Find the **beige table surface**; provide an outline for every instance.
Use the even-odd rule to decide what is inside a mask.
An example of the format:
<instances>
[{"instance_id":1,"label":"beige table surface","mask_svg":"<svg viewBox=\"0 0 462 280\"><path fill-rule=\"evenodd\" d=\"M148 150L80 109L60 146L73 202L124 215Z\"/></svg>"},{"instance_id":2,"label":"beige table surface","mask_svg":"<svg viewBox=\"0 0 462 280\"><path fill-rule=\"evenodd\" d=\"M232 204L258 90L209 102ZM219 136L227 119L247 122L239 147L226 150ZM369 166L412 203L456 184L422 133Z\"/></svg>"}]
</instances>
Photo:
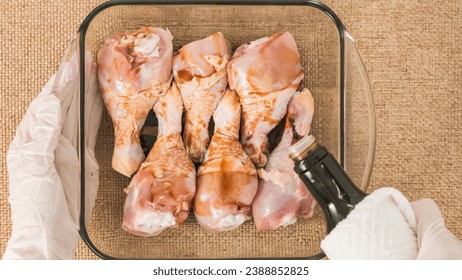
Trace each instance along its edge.
<instances>
[{"instance_id":1,"label":"beige table surface","mask_svg":"<svg viewBox=\"0 0 462 280\"><path fill-rule=\"evenodd\" d=\"M356 41L369 73L375 101L377 124L377 150L370 191L382 186L395 186L411 200L426 197L433 198L441 208L448 228L462 239L462 66L462 1L420 0L369 0L361 1L345 0L341 1L327 0L323 1L338 14ZM0 124L0 254L3 254L11 230L10 209L7 201L8 189L8 178L6 168L6 152L13 137L17 126L30 102L55 71L72 32L76 29L84 18L101 0L82 1L62 0L20 0L16 1L0 1ZM77 259L93 259L97 257L81 242L77 252Z\"/></svg>"}]
</instances>

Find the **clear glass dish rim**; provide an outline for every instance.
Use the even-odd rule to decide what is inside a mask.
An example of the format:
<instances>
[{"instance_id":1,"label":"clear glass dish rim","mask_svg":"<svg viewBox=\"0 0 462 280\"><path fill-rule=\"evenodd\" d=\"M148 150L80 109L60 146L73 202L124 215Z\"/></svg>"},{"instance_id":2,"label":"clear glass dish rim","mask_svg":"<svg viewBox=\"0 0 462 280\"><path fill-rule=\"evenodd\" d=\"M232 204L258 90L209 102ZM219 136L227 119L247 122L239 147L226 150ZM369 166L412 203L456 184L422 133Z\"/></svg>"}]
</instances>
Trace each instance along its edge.
<instances>
[{"instance_id":1,"label":"clear glass dish rim","mask_svg":"<svg viewBox=\"0 0 462 280\"><path fill-rule=\"evenodd\" d=\"M345 39L351 39L344 25L338 16L326 5L320 2L311 0L253 0L249 1L243 0L180 0L176 1L166 0L110 0L99 5L90 12L81 24L78 30L79 66L80 92L80 129L79 146L81 175L80 178L80 209L85 209L85 149L82 149L81 143L85 143L84 124L85 81L85 42L87 29L93 20L98 14L111 7L120 6L153 5L220 5L224 6L229 5L258 6L308 6L316 8L325 13L334 23L338 31L340 43L340 81L339 85L340 91L340 155L339 162L343 167L345 163L345 62L346 48ZM119 259L103 252L93 244L88 233L85 218L85 210L81 210L79 218L79 232L82 239L94 254L103 259ZM323 251L312 256L291 258L290 257L272 258L239 258L242 259L256 260L267 259L320 259L326 256ZM372 148L371 163L372 165L374 160L375 148ZM374 122L373 133L375 138L375 116L373 116ZM370 179L370 174L368 174L366 188ZM372 144L375 145L375 139Z\"/></svg>"}]
</instances>

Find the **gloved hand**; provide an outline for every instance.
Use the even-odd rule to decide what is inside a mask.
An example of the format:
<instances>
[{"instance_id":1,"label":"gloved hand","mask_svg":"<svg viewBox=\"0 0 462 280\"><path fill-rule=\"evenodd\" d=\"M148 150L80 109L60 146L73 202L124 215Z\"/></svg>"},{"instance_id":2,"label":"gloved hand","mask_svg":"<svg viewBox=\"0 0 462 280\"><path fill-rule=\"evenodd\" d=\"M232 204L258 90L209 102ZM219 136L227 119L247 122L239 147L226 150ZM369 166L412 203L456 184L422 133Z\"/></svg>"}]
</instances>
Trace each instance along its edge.
<instances>
[{"instance_id":1,"label":"gloved hand","mask_svg":"<svg viewBox=\"0 0 462 280\"><path fill-rule=\"evenodd\" d=\"M417 235L419 251L416 259L462 259L462 240L460 240L446 228L441 212L436 203L430 199L424 199L410 203L416 216L417 224Z\"/></svg>"},{"instance_id":2,"label":"gloved hand","mask_svg":"<svg viewBox=\"0 0 462 280\"><path fill-rule=\"evenodd\" d=\"M12 213L12 233L3 256L4 259L73 259L79 238L80 166L78 153L79 123L79 89L78 54L71 52L72 42L56 74L52 76L40 94L33 100L18 127L7 154L7 162L9 177L9 201ZM86 85L84 121L85 141L81 146L85 150L86 222L88 224L91 211L94 205L98 184L99 167L93 153L102 112L102 101L97 89L96 66L92 61L92 57L88 54L86 58Z\"/></svg>"}]
</instances>

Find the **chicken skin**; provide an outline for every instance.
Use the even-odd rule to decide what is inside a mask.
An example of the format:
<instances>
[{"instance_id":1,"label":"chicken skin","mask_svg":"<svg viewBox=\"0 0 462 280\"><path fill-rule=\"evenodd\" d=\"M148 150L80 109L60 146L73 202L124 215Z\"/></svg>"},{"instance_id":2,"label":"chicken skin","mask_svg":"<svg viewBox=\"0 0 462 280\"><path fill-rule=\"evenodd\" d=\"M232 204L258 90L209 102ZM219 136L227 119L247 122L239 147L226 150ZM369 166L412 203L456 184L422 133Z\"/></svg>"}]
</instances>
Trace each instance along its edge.
<instances>
[{"instance_id":1,"label":"chicken skin","mask_svg":"<svg viewBox=\"0 0 462 280\"><path fill-rule=\"evenodd\" d=\"M287 226L296 222L298 218L308 218L312 216L316 202L294 170L294 162L289 158L287 150L292 145L309 133L314 110L314 101L309 91L305 89L301 92L297 92L290 101L284 130L281 140L271 154L265 169L259 169L258 172L260 178L258 192L252 204L253 219L258 230L270 230L275 229L281 226Z\"/></svg>"},{"instance_id":2,"label":"chicken skin","mask_svg":"<svg viewBox=\"0 0 462 280\"><path fill-rule=\"evenodd\" d=\"M266 165L268 150L268 134L280 121L286 113L288 102L295 92L304 76L297 47L294 39L290 33L286 32L263 38L240 46L236 51L228 64L228 80L230 88L236 90L242 105L243 121L241 132L241 142L245 150L257 167L262 167Z\"/></svg>"},{"instance_id":3,"label":"chicken skin","mask_svg":"<svg viewBox=\"0 0 462 280\"><path fill-rule=\"evenodd\" d=\"M215 124L215 130L203 162L198 171L197 192L194 201L194 211L197 221L207 230L214 233L232 230L251 218L251 204L257 191L258 181L256 169L239 142L239 132L241 112L240 103L234 90L227 90L224 97L220 102L213 116Z\"/></svg>"},{"instance_id":4,"label":"chicken skin","mask_svg":"<svg viewBox=\"0 0 462 280\"><path fill-rule=\"evenodd\" d=\"M210 142L208 128L210 119L223 95L227 85L227 80L226 65L230 58L231 52L229 43L221 33L216 33L204 39L192 42L182 47L177 55L173 58L173 70L174 78L181 92L186 111L184 129L184 139L187 151L192 161L196 163L202 162L207 146Z\"/></svg>"},{"instance_id":5,"label":"chicken skin","mask_svg":"<svg viewBox=\"0 0 462 280\"><path fill-rule=\"evenodd\" d=\"M134 32L122 34L117 34L107 40L97 55L98 77L103 99L114 126L115 140L112 162L113 169L122 174L129 177L137 170L145 158L140 142L140 131L159 94L164 94L170 85L172 77L171 73L173 48L172 43L172 37L169 31L160 28L144 27Z\"/></svg>"},{"instance_id":6,"label":"chicken skin","mask_svg":"<svg viewBox=\"0 0 462 280\"><path fill-rule=\"evenodd\" d=\"M196 187L196 176L195 169L186 152L181 135L183 104L179 91L175 83L171 87L165 95L159 96L154 108L159 123L157 139L152 149L127 188L127 195L124 207L123 229L140 236L154 236L169 228L174 228L180 226L188 216Z\"/></svg>"}]
</instances>

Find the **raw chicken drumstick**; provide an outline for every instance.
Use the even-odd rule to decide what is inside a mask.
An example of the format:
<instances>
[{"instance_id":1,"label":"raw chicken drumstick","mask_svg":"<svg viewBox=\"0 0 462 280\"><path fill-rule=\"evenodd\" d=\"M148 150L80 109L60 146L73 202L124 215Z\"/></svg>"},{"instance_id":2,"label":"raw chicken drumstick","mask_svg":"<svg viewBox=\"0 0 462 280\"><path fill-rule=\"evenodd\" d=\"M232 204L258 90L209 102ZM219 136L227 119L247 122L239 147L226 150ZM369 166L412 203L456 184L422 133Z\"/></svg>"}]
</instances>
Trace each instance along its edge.
<instances>
[{"instance_id":1,"label":"raw chicken drumstick","mask_svg":"<svg viewBox=\"0 0 462 280\"><path fill-rule=\"evenodd\" d=\"M181 136L183 105L181 96L174 82L170 90L164 95L159 96L158 100L154 107L154 111L159 121L158 134L157 139L145 162L141 166L126 190L127 196L124 207L123 229L140 236L154 236L166 229L178 227L187 217L189 213L196 186L196 178L195 169L186 152Z\"/></svg>"},{"instance_id":2,"label":"raw chicken drumstick","mask_svg":"<svg viewBox=\"0 0 462 280\"><path fill-rule=\"evenodd\" d=\"M243 118L243 123L241 131L241 142L245 150L257 167L264 167L267 161L268 145L268 139L267 135L286 114L287 104L299 85L304 75L295 41L291 34L287 32L263 38L240 46L236 51L228 64L228 80L230 88L236 90L242 104Z\"/></svg>"},{"instance_id":3,"label":"raw chicken drumstick","mask_svg":"<svg viewBox=\"0 0 462 280\"><path fill-rule=\"evenodd\" d=\"M295 223L298 217L303 218L308 218L312 216L316 202L294 170L294 162L289 158L287 150L290 146L309 133L314 109L314 101L309 91L305 89L301 92L296 92L289 104L285 127L282 138L278 145L271 154L265 169L259 169L258 172L260 178L258 192L252 204L252 209L254 221L258 230L269 230Z\"/></svg>"},{"instance_id":4,"label":"raw chicken drumstick","mask_svg":"<svg viewBox=\"0 0 462 280\"><path fill-rule=\"evenodd\" d=\"M117 34L107 40L97 55L98 71L98 77L103 99L114 126L115 142L112 160L112 167L121 174L129 177L136 171L145 158L143 151L140 145L140 131L149 112L157 99L157 95L166 92L171 83L172 49L172 37L168 30L158 28L144 27L132 33Z\"/></svg>"},{"instance_id":5,"label":"raw chicken drumstick","mask_svg":"<svg viewBox=\"0 0 462 280\"><path fill-rule=\"evenodd\" d=\"M258 185L257 172L252 162L243 149L238 139L241 113L240 105L236 92L228 89L220 102L213 116L215 123L215 130L203 162L198 171L197 192L194 202L194 211L197 221L207 230L213 232L222 232L236 228L251 217L251 203L256 193Z\"/></svg>"},{"instance_id":6,"label":"raw chicken drumstick","mask_svg":"<svg viewBox=\"0 0 462 280\"><path fill-rule=\"evenodd\" d=\"M216 33L206 38L190 43L182 47L177 55L173 58L173 68L174 78L181 92L185 107L186 112L184 128L184 139L187 151L192 161L198 163L202 162L206 148L210 141L209 136L208 127L210 119L225 91L227 83L226 65L231 55L230 45L221 33Z\"/></svg>"}]
</instances>

